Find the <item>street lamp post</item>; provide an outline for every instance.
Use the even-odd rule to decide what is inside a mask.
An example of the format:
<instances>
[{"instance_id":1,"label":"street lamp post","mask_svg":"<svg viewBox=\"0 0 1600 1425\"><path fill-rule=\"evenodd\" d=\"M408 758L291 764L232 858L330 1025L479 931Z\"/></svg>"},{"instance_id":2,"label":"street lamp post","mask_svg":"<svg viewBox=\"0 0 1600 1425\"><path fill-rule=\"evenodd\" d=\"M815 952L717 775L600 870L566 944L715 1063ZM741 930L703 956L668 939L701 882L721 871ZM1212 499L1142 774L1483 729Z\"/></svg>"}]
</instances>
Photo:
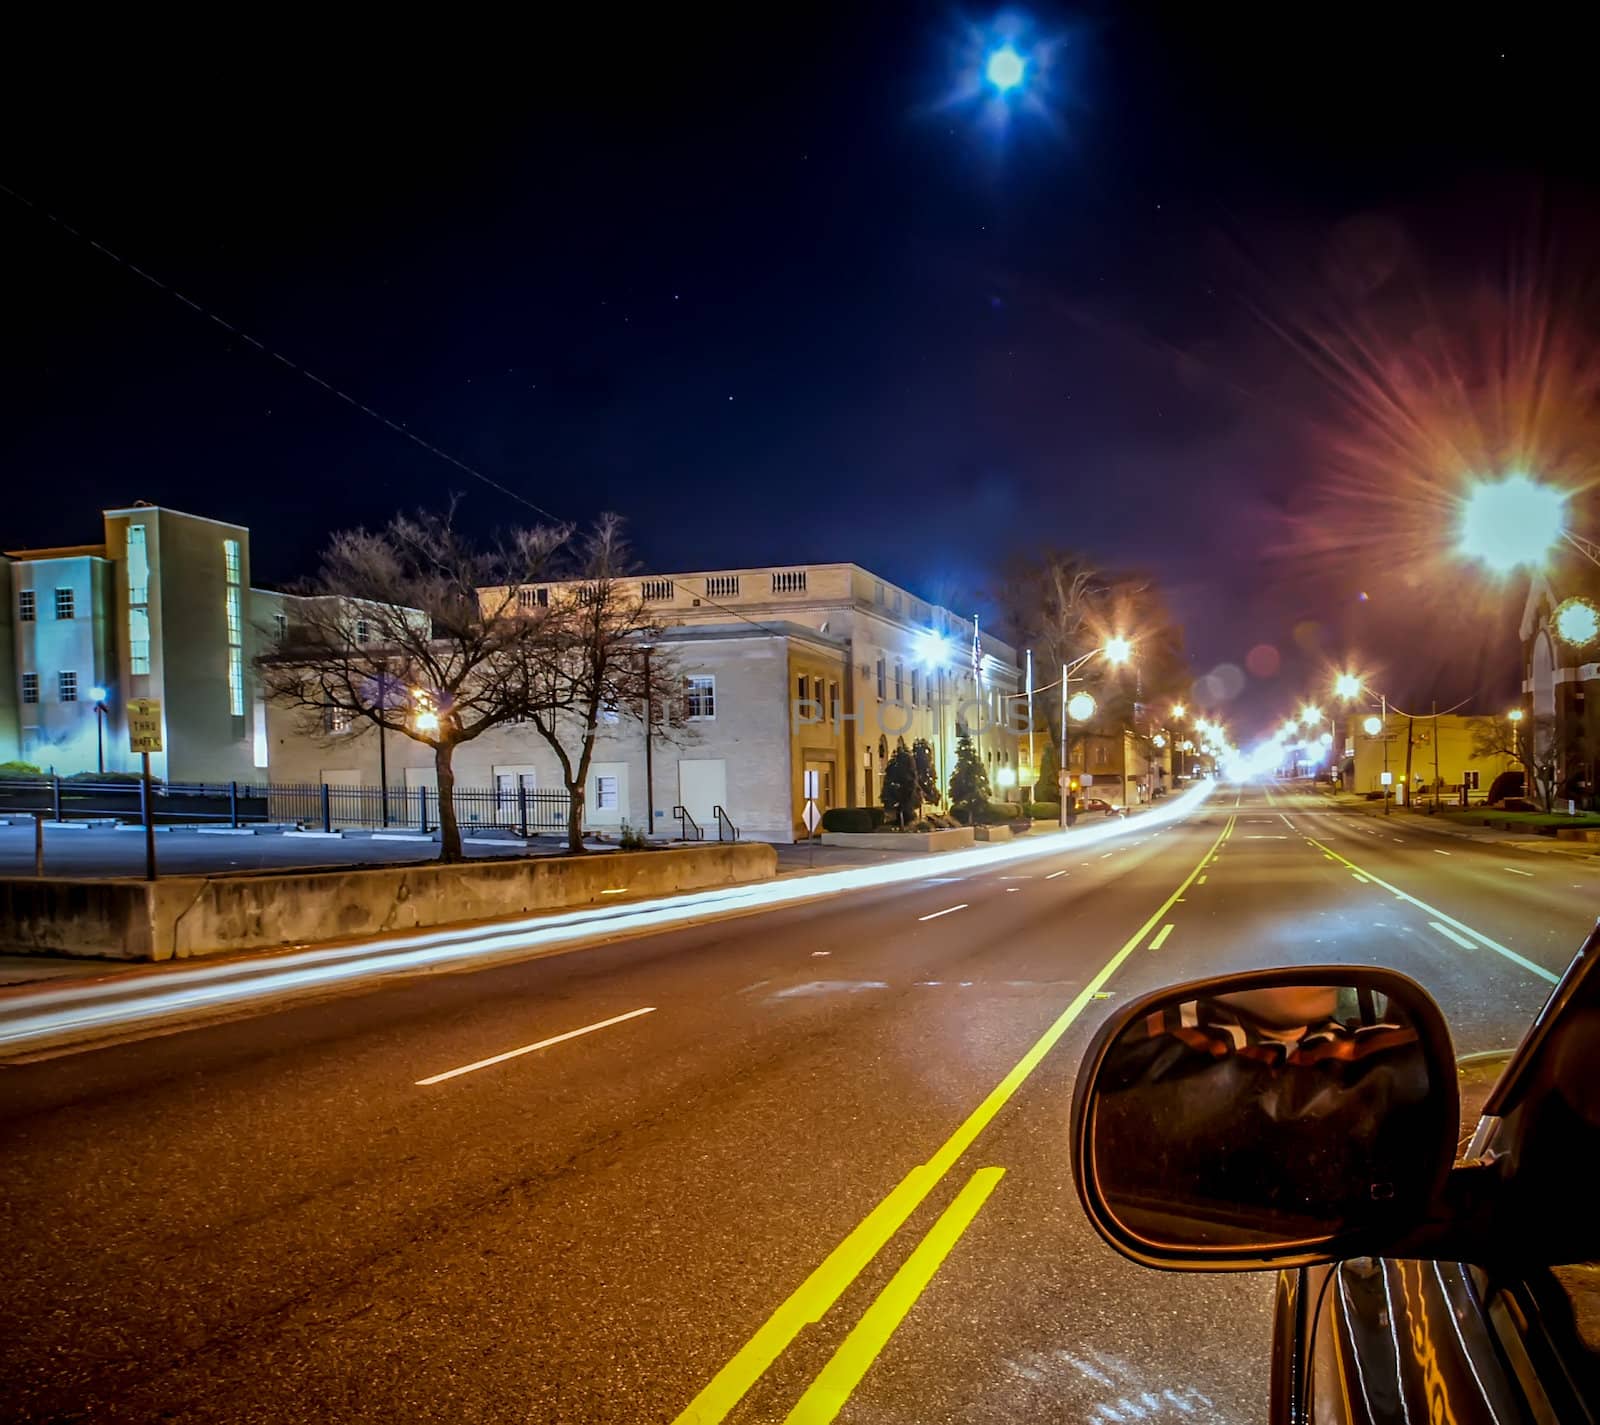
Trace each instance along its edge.
<instances>
[{"instance_id":1,"label":"street lamp post","mask_svg":"<svg viewBox=\"0 0 1600 1425\"><path fill-rule=\"evenodd\" d=\"M89 688L89 698L96 715L97 741L97 763L99 775L103 776L105 771L104 752L104 734L105 720L108 715L107 701L109 692L102 684Z\"/></svg>"},{"instance_id":2,"label":"street lamp post","mask_svg":"<svg viewBox=\"0 0 1600 1425\"><path fill-rule=\"evenodd\" d=\"M1364 694L1369 698L1375 695L1379 698L1381 711L1380 731L1383 749L1383 770L1384 814L1389 816L1391 809L1392 787L1388 761L1388 736L1387 727L1388 705L1386 694L1378 690L1374 690L1355 674L1341 673L1335 680L1335 695L1347 702L1356 700ZM1362 726L1369 736L1374 735L1371 726L1373 719L1368 718Z\"/></svg>"}]
</instances>

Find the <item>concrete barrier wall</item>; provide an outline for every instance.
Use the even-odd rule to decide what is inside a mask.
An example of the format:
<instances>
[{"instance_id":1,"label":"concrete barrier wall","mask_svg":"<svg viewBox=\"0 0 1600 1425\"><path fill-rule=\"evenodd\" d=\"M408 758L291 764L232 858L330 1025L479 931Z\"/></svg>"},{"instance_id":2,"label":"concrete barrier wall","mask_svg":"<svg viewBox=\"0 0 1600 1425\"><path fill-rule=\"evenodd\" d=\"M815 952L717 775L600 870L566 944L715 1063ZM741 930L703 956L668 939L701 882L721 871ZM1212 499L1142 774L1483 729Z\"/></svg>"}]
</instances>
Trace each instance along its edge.
<instances>
[{"instance_id":1,"label":"concrete barrier wall","mask_svg":"<svg viewBox=\"0 0 1600 1425\"><path fill-rule=\"evenodd\" d=\"M771 879L776 874L776 853L770 845L740 842L649 852L442 864L219 877L168 877L156 882L0 880L0 947L134 960L182 958L433 927L599 903L620 904L653 896Z\"/></svg>"},{"instance_id":2,"label":"concrete barrier wall","mask_svg":"<svg viewBox=\"0 0 1600 1425\"><path fill-rule=\"evenodd\" d=\"M822 833L821 840L824 845L905 851L943 851L969 847L974 844L975 834L972 827L957 827L924 832Z\"/></svg>"}]
</instances>

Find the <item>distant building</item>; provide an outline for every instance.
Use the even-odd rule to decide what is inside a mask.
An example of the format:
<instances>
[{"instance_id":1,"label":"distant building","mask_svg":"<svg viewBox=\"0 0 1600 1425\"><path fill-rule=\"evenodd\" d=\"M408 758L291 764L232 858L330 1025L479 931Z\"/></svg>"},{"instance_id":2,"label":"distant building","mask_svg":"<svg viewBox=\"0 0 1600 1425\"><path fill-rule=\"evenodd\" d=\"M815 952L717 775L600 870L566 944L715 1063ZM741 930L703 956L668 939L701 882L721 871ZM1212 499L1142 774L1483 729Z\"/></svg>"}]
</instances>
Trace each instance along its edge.
<instances>
[{"instance_id":1,"label":"distant building","mask_svg":"<svg viewBox=\"0 0 1600 1425\"><path fill-rule=\"evenodd\" d=\"M1395 800L1417 802L1433 796L1436 778L1442 804L1483 801L1499 773L1518 765L1509 754L1478 751L1483 719L1455 714L1412 718L1390 709L1385 736L1378 713L1369 710L1345 716L1343 730L1343 784L1348 791L1381 792L1385 769L1391 774ZM1376 718L1381 731L1369 734L1364 727L1368 718Z\"/></svg>"},{"instance_id":2,"label":"distant building","mask_svg":"<svg viewBox=\"0 0 1600 1425\"><path fill-rule=\"evenodd\" d=\"M103 538L98 544L8 551L0 557L0 667L0 761L18 759L64 774L96 770L101 756L96 724L101 717L105 770L136 770L139 760L127 750L126 705L129 698L156 698L162 702L165 750L151 758L153 775L178 782L260 780L266 772L265 721L252 673L258 623L272 627L280 596L250 588L250 532L242 526L142 503L103 512Z\"/></svg>"},{"instance_id":3,"label":"distant building","mask_svg":"<svg viewBox=\"0 0 1600 1425\"><path fill-rule=\"evenodd\" d=\"M1548 567L1533 575L1521 620L1523 736L1538 739L1540 760L1553 760L1555 795L1564 802L1569 798L1586 807L1594 804L1600 779L1600 660L1600 643L1576 648L1557 635L1554 613L1567 598L1577 597L1600 603L1600 573L1579 554L1562 546Z\"/></svg>"},{"instance_id":4,"label":"distant building","mask_svg":"<svg viewBox=\"0 0 1600 1425\"><path fill-rule=\"evenodd\" d=\"M885 765L898 739L931 741L946 785L954 757L958 718L972 726L997 792L1002 768L1017 772L1019 740L999 731L1020 685L1015 649L986 633L974 634L972 622L850 563L639 576L637 595L666 629L662 638L683 674L688 721L679 734L653 737L649 771L640 721L620 719L614 734L602 728L585 792L587 826L601 831L630 826L663 835L678 832L672 808L680 807L713 838L718 807L748 837L787 842L804 833L806 772L815 773L819 808L876 804ZM304 714L275 708L268 712L273 780L378 785L378 737L369 724L320 725ZM494 787L514 806L518 787L561 789L556 760L532 727L508 726L458 747L453 764L458 786ZM391 786L431 787L434 775L430 748L390 733L386 747ZM521 591L530 604L549 598L551 585Z\"/></svg>"}]
</instances>

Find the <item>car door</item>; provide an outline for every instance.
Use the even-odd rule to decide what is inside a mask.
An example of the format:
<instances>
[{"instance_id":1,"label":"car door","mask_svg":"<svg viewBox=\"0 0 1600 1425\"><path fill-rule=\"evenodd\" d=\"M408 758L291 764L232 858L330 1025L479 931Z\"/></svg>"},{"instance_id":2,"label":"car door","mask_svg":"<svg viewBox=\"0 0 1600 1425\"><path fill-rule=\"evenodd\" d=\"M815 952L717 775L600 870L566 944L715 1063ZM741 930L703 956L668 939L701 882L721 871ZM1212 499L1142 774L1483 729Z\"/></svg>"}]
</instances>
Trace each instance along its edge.
<instances>
[{"instance_id":1,"label":"car door","mask_svg":"<svg viewBox=\"0 0 1600 1425\"><path fill-rule=\"evenodd\" d=\"M1308 1412L1301 1418L1315 1425L1359 1425L1406 1421L1512 1424L1526 1420L1523 1392L1509 1370L1490 1325L1486 1282L1481 1273L1456 1263L1360 1258L1304 1273L1307 1304Z\"/></svg>"}]
</instances>

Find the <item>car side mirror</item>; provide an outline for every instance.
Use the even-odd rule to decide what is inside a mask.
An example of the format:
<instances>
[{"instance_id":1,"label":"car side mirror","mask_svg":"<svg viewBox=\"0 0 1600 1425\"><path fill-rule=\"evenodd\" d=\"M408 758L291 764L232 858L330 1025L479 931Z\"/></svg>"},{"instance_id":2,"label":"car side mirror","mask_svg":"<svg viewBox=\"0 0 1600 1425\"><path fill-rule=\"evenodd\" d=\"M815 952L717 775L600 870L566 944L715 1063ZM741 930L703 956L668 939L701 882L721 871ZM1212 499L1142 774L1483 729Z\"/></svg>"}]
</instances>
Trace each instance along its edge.
<instances>
[{"instance_id":1,"label":"car side mirror","mask_svg":"<svg viewBox=\"0 0 1600 1425\"><path fill-rule=\"evenodd\" d=\"M1115 1012L1094 1038L1078 1074L1072 1113L1073 1172L1079 1196L1096 1231L1120 1253L1145 1265L1190 1270L1247 1270L1305 1265L1356 1255L1382 1255L1417 1229L1441 1191L1455 1156L1459 1111L1457 1076L1447 1028L1436 1004L1416 982L1396 972L1357 965L1255 971L1191 982L1145 996Z\"/></svg>"}]
</instances>

